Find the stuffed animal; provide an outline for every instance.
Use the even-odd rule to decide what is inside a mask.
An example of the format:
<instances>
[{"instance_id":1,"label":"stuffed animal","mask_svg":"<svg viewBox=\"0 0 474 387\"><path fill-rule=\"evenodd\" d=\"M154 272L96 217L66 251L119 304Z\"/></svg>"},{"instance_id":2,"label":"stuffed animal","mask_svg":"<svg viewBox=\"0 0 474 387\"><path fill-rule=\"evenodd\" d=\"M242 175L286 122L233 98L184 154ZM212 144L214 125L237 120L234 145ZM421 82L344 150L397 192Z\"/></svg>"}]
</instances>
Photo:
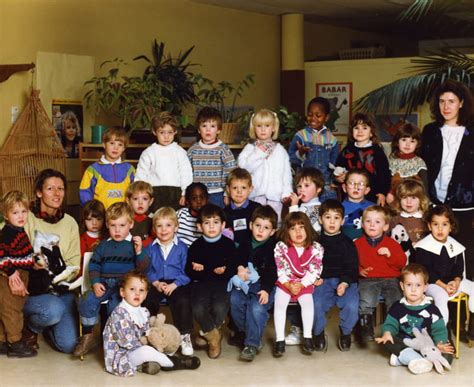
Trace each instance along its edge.
<instances>
[{"instance_id":1,"label":"stuffed animal","mask_svg":"<svg viewBox=\"0 0 474 387\"><path fill-rule=\"evenodd\" d=\"M172 355L176 352L180 345L181 339L180 333L177 328L170 324L165 324L165 315L160 313L156 317L152 316L150 319L150 328L145 335L139 340L145 345L150 345L159 351L168 355Z\"/></svg>"},{"instance_id":2,"label":"stuffed animal","mask_svg":"<svg viewBox=\"0 0 474 387\"><path fill-rule=\"evenodd\" d=\"M442 355L439 349L435 345L432 339L428 333L426 328L423 328L421 333L418 328L414 327L413 332L415 338L411 339L406 338L403 340L404 344L420 353L424 358L432 362L437 372L444 375L444 367L450 370L451 368L449 363Z\"/></svg>"},{"instance_id":3,"label":"stuffed animal","mask_svg":"<svg viewBox=\"0 0 474 387\"><path fill-rule=\"evenodd\" d=\"M391 238L398 242L402 248L406 255L408 260L409 260L410 256L414 256L415 252L415 250L407 232L405 228L402 224L397 224L396 226L392 228L391 233Z\"/></svg>"}]
</instances>

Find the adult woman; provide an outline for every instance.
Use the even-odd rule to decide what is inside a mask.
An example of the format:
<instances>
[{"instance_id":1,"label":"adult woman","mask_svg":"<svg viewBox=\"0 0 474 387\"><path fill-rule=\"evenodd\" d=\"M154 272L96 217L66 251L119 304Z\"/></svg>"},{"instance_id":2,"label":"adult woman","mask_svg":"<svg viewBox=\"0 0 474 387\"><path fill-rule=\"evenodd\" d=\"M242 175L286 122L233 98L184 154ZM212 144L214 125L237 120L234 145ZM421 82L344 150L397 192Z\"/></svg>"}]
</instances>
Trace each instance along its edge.
<instances>
[{"instance_id":1,"label":"adult woman","mask_svg":"<svg viewBox=\"0 0 474 387\"><path fill-rule=\"evenodd\" d=\"M36 199L32 206L25 229L34 246L35 230L47 234L55 234L59 236L59 248L66 265L80 266L80 244L78 223L71 217L62 211L66 187L66 177L61 173L52 169L45 169L39 173L35 180L34 190L36 195ZM36 335L43 332L47 340L58 350L65 353L73 353L77 338L77 320L74 293L69 293L58 295L48 293L29 297L24 308L26 327L24 334L24 340L32 346L36 346Z\"/></svg>"}]
</instances>

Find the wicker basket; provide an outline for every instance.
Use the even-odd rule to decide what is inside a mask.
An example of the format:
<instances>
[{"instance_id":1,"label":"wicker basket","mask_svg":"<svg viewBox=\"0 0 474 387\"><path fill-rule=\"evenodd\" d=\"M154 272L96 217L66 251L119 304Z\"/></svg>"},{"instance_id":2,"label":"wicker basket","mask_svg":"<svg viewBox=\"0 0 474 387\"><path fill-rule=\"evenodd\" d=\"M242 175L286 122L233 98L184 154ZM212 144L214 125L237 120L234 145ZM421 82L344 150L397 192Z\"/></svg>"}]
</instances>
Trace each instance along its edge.
<instances>
[{"instance_id":1,"label":"wicker basket","mask_svg":"<svg viewBox=\"0 0 474 387\"><path fill-rule=\"evenodd\" d=\"M219 139L226 144L235 144L237 141L237 137L239 133L240 127L238 123L223 123L222 128L222 130L219 135Z\"/></svg>"},{"instance_id":2,"label":"wicker basket","mask_svg":"<svg viewBox=\"0 0 474 387\"><path fill-rule=\"evenodd\" d=\"M341 60L367 59L374 58L381 58L386 56L386 49L383 45L378 47L369 47L363 48L345 49L339 51L339 56Z\"/></svg>"}]
</instances>

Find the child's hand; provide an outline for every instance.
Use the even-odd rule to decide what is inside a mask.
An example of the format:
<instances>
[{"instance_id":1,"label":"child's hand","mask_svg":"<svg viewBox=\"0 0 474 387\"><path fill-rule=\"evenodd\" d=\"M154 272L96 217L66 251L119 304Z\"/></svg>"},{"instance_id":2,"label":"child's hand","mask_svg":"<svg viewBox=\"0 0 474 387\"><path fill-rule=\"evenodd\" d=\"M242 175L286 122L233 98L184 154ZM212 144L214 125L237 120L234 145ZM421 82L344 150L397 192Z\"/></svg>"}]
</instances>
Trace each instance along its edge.
<instances>
[{"instance_id":1,"label":"child's hand","mask_svg":"<svg viewBox=\"0 0 474 387\"><path fill-rule=\"evenodd\" d=\"M264 291L265 290L260 290L260 291L256 293L259 295L259 302L261 305L265 305L267 304L269 300L269 296L268 292Z\"/></svg>"},{"instance_id":2,"label":"child's hand","mask_svg":"<svg viewBox=\"0 0 474 387\"><path fill-rule=\"evenodd\" d=\"M179 205L182 207L184 207L186 204L186 199L184 195L180 197L179 201Z\"/></svg>"},{"instance_id":3,"label":"child's hand","mask_svg":"<svg viewBox=\"0 0 474 387\"><path fill-rule=\"evenodd\" d=\"M247 281L248 279L249 274L250 274L248 269L243 266L239 266L238 268L238 272L237 274L240 279L244 281Z\"/></svg>"},{"instance_id":4,"label":"child's hand","mask_svg":"<svg viewBox=\"0 0 474 387\"><path fill-rule=\"evenodd\" d=\"M441 342L437 344L437 348L443 353L452 354L456 351L455 350L452 344L448 342L449 343L441 343Z\"/></svg>"},{"instance_id":5,"label":"child's hand","mask_svg":"<svg viewBox=\"0 0 474 387\"><path fill-rule=\"evenodd\" d=\"M132 240L136 254L141 254L142 250L142 240L140 236L136 236L132 237Z\"/></svg>"},{"instance_id":6,"label":"child's hand","mask_svg":"<svg viewBox=\"0 0 474 387\"><path fill-rule=\"evenodd\" d=\"M347 172L345 172L340 175L334 177L334 180L341 184L344 183Z\"/></svg>"},{"instance_id":7,"label":"child's hand","mask_svg":"<svg viewBox=\"0 0 474 387\"><path fill-rule=\"evenodd\" d=\"M164 285L162 285L162 289L165 295L170 296L177 287L178 286L174 283L168 284L164 283Z\"/></svg>"},{"instance_id":8,"label":"child's hand","mask_svg":"<svg viewBox=\"0 0 474 387\"><path fill-rule=\"evenodd\" d=\"M377 254L380 255L387 256L385 257L390 258L391 254L389 249L386 247L382 247L377 250Z\"/></svg>"},{"instance_id":9,"label":"child's hand","mask_svg":"<svg viewBox=\"0 0 474 387\"><path fill-rule=\"evenodd\" d=\"M394 341L392 336L390 332L388 331L387 331L381 336L383 337L375 338L375 341L379 344L384 344L388 342L392 342L390 343L394 344Z\"/></svg>"},{"instance_id":10,"label":"child's hand","mask_svg":"<svg viewBox=\"0 0 474 387\"><path fill-rule=\"evenodd\" d=\"M383 207L385 205L386 199L384 194L378 194L376 195L377 199L377 203L376 204Z\"/></svg>"},{"instance_id":11,"label":"child's hand","mask_svg":"<svg viewBox=\"0 0 474 387\"><path fill-rule=\"evenodd\" d=\"M322 285L324 281L322 280L324 279L320 278L318 279L314 282L314 286L316 286L317 287Z\"/></svg>"},{"instance_id":12,"label":"child's hand","mask_svg":"<svg viewBox=\"0 0 474 387\"><path fill-rule=\"evenodd\" d=\"M311 151L311 148L307 146L302 145L299 141L296 142L296 146L298 153L301 155L299 156L303 156L307 153Z\"/></svg>"},{"instance_id":13,"label":"child's hand","mask_svg":"<svg viewBox=\"0 0 474 387\"><path fill-rule=\"evenodd\" d=\"M393 194L392 193L388 193L386 197L386 200L387 204L390 204L394 202L395 198Z\"/></svg>"},{"instance_id":14,"label":"child's hand","mask_svg":"<svg viewBox=\"0 0 474 387\"><path fill-rule=\"evenodd\" d=\"M299 282L291 282L289 286L289 291L294 295L298 295L300 292L302 288L302 284Z\"/></svg>"},{"instance_id":15,"label":"child's hand","mask_svg":"<svg viewBox=\"0 0 474 387\"><path fill-rule=\"evenodd\" d=\"M290 206L298 205L299 200L301 199L301 195L297 195L299 194L292 192L289 197L290 201Z\"/></svg>"},{"instance_id":16,"label":"child's hand","mask_svg":"<svg viewBox=\"0 0 474 387\"><path fill-rule=\"evenodd\" d=\"M281 202L285 205L291 205L291 196L286 196L288 197L282 198Z\"/></svg>"},{"instance_id":17,"label":"child's hand","mask_svg":"<svg viewBox=\"0 0 474 387\"><path fill-rule=\"evenodd\" d=\"M226 266L221 266L223 267L218 267L214 269L214 273L220 275L224 273L226 269Z\"/></svg>"},{"instance_id":18,"label":"child's hand","mask_svg":"<svg viewBox=\"0 0 474 387\"><path fill-rule=\"evenodd\" d=\"M195 271L202 271L204 270L204 266L201 264L197 264L199 263L192 262L192 269Z\"/></svg>"},{"instance_id":19,"label":"child's hand","mask_svg":"<svg viewBox=\"0 0 474 387\"><path fill-rule=\"evenodd\" d=\"M29 294L24 283L21 278L19 273L17 269L12 275L8 277L8 283L11 293L16 296L24 297Z\"/></svg>"},{"instance_id":20,"label":"child's hand","mask_svg":"<svg viewBox=\"0 0 474 387\"><path fill-rule=\"evenodd\" d=\"M230 198L228 196L224 196L223 201L225 206L228 206L230 203Z\"/></svg>"},{"instance_id":21,"label":"child's hand","mask_svg":"<svg viewBox=\"0 0 474 387\"><path fill-rule=\"evenodd\" d=\"M367 267L365 268L364 268L359 271L359 275L362 277L367 277L369 272L373 270L373 267Z\"/></svg>"},{"instance_id":22,"label":"child's hand","mask_svg":"<svg viewBox=\"0 0 474 387\"><path fill-rule=\"evenodd\" d=\"M104 295L106 290L105 285L101 283L97 283L92 286L94 293L94 294L96 297L100 297Z\"/></svg>"},{"instance_id":23,"label":"child's hand","mask_svg":"<svg viewBox=\"0 0 474 387\"><path fill-rule=\"evenodd\" d=\"M336 291L337 296L342 297L344 295L346 290L349 286L346 282L342 282L337 286Z\"/></svg>"}]
</instances>

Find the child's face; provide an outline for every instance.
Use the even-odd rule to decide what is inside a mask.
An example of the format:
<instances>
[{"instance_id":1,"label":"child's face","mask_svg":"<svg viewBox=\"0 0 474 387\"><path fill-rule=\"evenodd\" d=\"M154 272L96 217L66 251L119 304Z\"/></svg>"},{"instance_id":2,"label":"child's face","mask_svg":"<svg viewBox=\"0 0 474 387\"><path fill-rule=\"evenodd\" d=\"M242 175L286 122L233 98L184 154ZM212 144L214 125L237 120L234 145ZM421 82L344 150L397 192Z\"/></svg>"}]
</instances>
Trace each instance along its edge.
<instances>
[{"instance_id":1,"label":"child's face","mask_svg":"<svg viewBox=\"0 0 474 387\"><path fill-rule=\"evenodd\" d=\"M217 121L213 120L207 120L209 121L202 122L199 126L199 127L198 131L201 137L202 142L205 144L210 144L214 143L217 139L217 136L220 132Z\"/></svg>"},{"instance_id":2,"label":"child's face","mask_svg":"<svg viewBox=\"0 0 474 387\"><path fill-rule=\"evenodd\" d=\"M225 223L217 216L212 216L202 220L202 223L198 223L198 228L206 237L211 238L215 238L221 234L225 227Z\"/></svg>"},{"instance_id":3,"label":"child's face","mask_svg":"<svg viewBox=\"0 0 474 387\"><path fill-rule=\"evenodd\" d=\"M227 187L227 190L234 204L239 207L245 203L249 196L253 188L253 187L248 180L240 179L232 179Z\"/></svg>"},{"instance_id":4,"label":"child's face","mask_svg":"<svg viewBox=\"0 0 474 387\"><path fill-rule=\"evenodd\" d=\"M343 216L338 212L334 210L327 210L319 219L319 220L325 233L328 235L334 235L339 233L342 225L344 221Z\"/></svg>"},{"instance_id":5,"label":"child's face","mask_svg":"<svg viewBox=\"0 0 474 387\"><path fill-rule=\"evenodd\" d=\"M121 241L125 240L133 226L134 222L129 220L128 216L122 216L112 220L113 219L108 220L107 225L109 232L111 238L116 241Z\"/></svg>"},{"instance_id":6,"label":"child's face","mask_svg":"<svg viewBox=\"0 0 474 387\"><path fill-rule=\"evenodd\" d=\"M405 277L403 282L399 282L404 296L411 305L419 305L424 298L424 294L427 288L427 284L426 284L422 275L420 274L416 274L409 273Z\"/></svg>"},{"instance_id":7,"label":"child's face","mask_svg":"<svg viewBox=\"0 0 474 387\"><path fill-rule=\"evenodd\" d=\"M450 219L443 215L434 215L431 220L428 224L428 227L434 238L441 243L445 243L452 229Z\"/></svg>"},{"instance_id":8,"label":"child's face","mask_svg":"<svg viewBox=\"0 0 474 387\"><path fill-rule=\"evenodd\" d=\"M27 219L28 210L20 201L19 203L15 203L7 212L6 210L5 218L8 223L16 227L24 227L25 224Z\"/></svg>"},{"instance_id":9,"label":"child's face","mask_svg":"<svg viewBox=\"0 0 474 387\"><path fill-rule=\"evenodd\" d=\"M305 228L303 224L295 224L294 226L290 227L289 232L289 237L291 241L295 247L304 247L306 242L307 234Z\"/></svg>"},{"instance_id":10,"label":"child's face","mask_svg":"<svg viewBox=\"0 0 474 387\"><path fill-rule=\"evenodd\" d=\"M298 183L296 187L298 196L300 197L300 199L303 203L307 203L308 202L316 197L318 197L321 191L321 188L317 187L316 185L311 179L307 178L302 178Z\"/></svg>"},{"instance_id":11,"label":"child's face","mask_svg":"<svg viewBox=\"0 0 474 387\"><path fill-rule=\"evenodd\" d=\"M262 141L267 141L271 139L273 135L274 131L274 122L269 120L263 120L265 121L257 122L254 127L256 138Z\"/></svg>"},{"instance_id":12,"label":"child's face","mask_svg":"<svg viewBox=\"0 0 474 387\"><path fill-rule=\"evenodd\" d=\"M404 137L399 139L398 144L399 149L402 154L409 154L414 153L416 149L418 144L417 140L411 137Z\"/></svg>"},{"instance_id":13,"label":"child's face","mask_svg":"<svg viewBox=\"0 0 474 387\"><path fill-rule=\"evenodd\" d=\"M351 174L347 180L342 186L344 191L347 195L349 201L358 203L363 201L370 190L367 180L364 175L355 174Z\"/></svg>"},{"instance_id":14,"label":"child's face","mask_svg":"<svg viewBox=\"0 0 474 387\"><path fill-rule=\"evenodd\" d=\"M176 133L176 132L170 125L166 124L161 128L155 129L155 133L158 143L163 146L169 145L174 141L174 137Z\"/></svg>"},{"instance_id":15,"label":"child's face","mask_svg":"<svg viewBox=\"0 0 474 387\"><path fill-rule=\"evenodd\" d=\"M268 239L274 234L276 230L274 229L270 220L261 218L256 218L254 221L249 223L249 227L252 233L253 237L256 241L260 242L264 241Z\"/></svg>"},{"instance_id":16,"label":"child's face","mask_svg":"<svg viewBox=\"0 0 474 387\"><path fill-rule=\"evenodd\" d=\"M193 189L190 193L190 195L188 201L188 205L191 211L195 214L197 214L203 206L207 204L208 200L206 193L200 188L198 187Z\"/></svg>"},{"instance_id":17,"label":"child's face","mask_svg":"<svg viewBox=\"0 0 474 387\"><path fill-rule=\"evenodd\" d=\"M371 139L372 135L372 131L370 127L366 123L360 122L352 129L353 131L353 135L355 142L356 142L361 146L368 144Z\"/></svg>"},{"instance_id":18,"label":"child's face","mask_svg":"<svg viewBox=\"0 0 474 387\"><path fill-rule=\"evenodd\" d=\"M84 219L86 230L92 232L96 233L101 231L104 223L104 219L93 216L90 216Z\"/></svg>"},{"instance_id":19,"label":"child's face","mask_svg":"<svg viewBox=\"0 0 474 387\"><path fill-rule=\"evenodd\" d=\"M127 201L136 215L142 215L147 214L152 203L154 199L146 192L135 192Z\"/></svg>"},{"instance_id":20,"label":"child's face","mask_svg":"<svg viewBox=\"0 0 474 387\"><path fill-rule=\"evenodd\" d=\"M322 128L326 122L329 117L329 115L324 109L322 105L318 103L314 103L309 106L306 117L308 126L314 129L318 130Z\"/></svg>"},{"instance_id":21,"label":"child's face","mask_svg":"<svg viewBox=\"0 0 474 387\"><path fill-rule=\"evenodd\" d=\"M377 211L370 211L366 213L366 214L363 220L363 228L366 235L371 238L378 238L384 234L388 230L389 226L385 220L384 214Z\"/></svg>"},{"instance_id":22,"label":"child's face","mask_svg":"<svg viewBox=\"0 0 474 387\"><path fill-rule=\"evenodd\" d=\"M400 204L402 209L409 214L412 214L417 212L420 208L420 199L416 196L406 196L400 200Z\"/></svg>"},{"instance_id":23,"label":"child's face","mask_svg":"<svg viewBox=\"0 0 474 387\"><path fill-rule=\"evenodd\" d=\"M77 132L77 127L75 123L70 120L66 120L63 124L63 132L65 137L68 141L72 141L75 139Z\"/></svg>"},{"instance_id":24,"label":"child's face","mask_svg":"<svg viewBox=\"0 0 474 387\"><path fill-rule=\"evenodd\" d=\"M173 239L177 231L178 226L175 220L167 217L162 217L155 220L154 229L155 233L157 237L161 243L166 244L170 243Z\"/></svg>"},{"instance_id":25,"label":"child's face","mask_svg":"<svg viewBox=\"0 0 474 387\"><path fill-rule=\"evenodd\" d=\"M110 162L116 162L122 155L125 150L125 145L123 141L116 138L117 137L113 137L108 141L104 143L103 142L105 158Z\"/></svg>"},{"instance_id":26,"label":"child's face","mask_svg":"<svg viewBox=\"0 0 474 387\"><path fill-rule=\"evenodd\" d=\"M120 296L129 304L135 307L141 306L146 297L148 292L146 283L138 278L131 277L127 282L127 283L120 287Z\"/></svg>"}]
</instances>

